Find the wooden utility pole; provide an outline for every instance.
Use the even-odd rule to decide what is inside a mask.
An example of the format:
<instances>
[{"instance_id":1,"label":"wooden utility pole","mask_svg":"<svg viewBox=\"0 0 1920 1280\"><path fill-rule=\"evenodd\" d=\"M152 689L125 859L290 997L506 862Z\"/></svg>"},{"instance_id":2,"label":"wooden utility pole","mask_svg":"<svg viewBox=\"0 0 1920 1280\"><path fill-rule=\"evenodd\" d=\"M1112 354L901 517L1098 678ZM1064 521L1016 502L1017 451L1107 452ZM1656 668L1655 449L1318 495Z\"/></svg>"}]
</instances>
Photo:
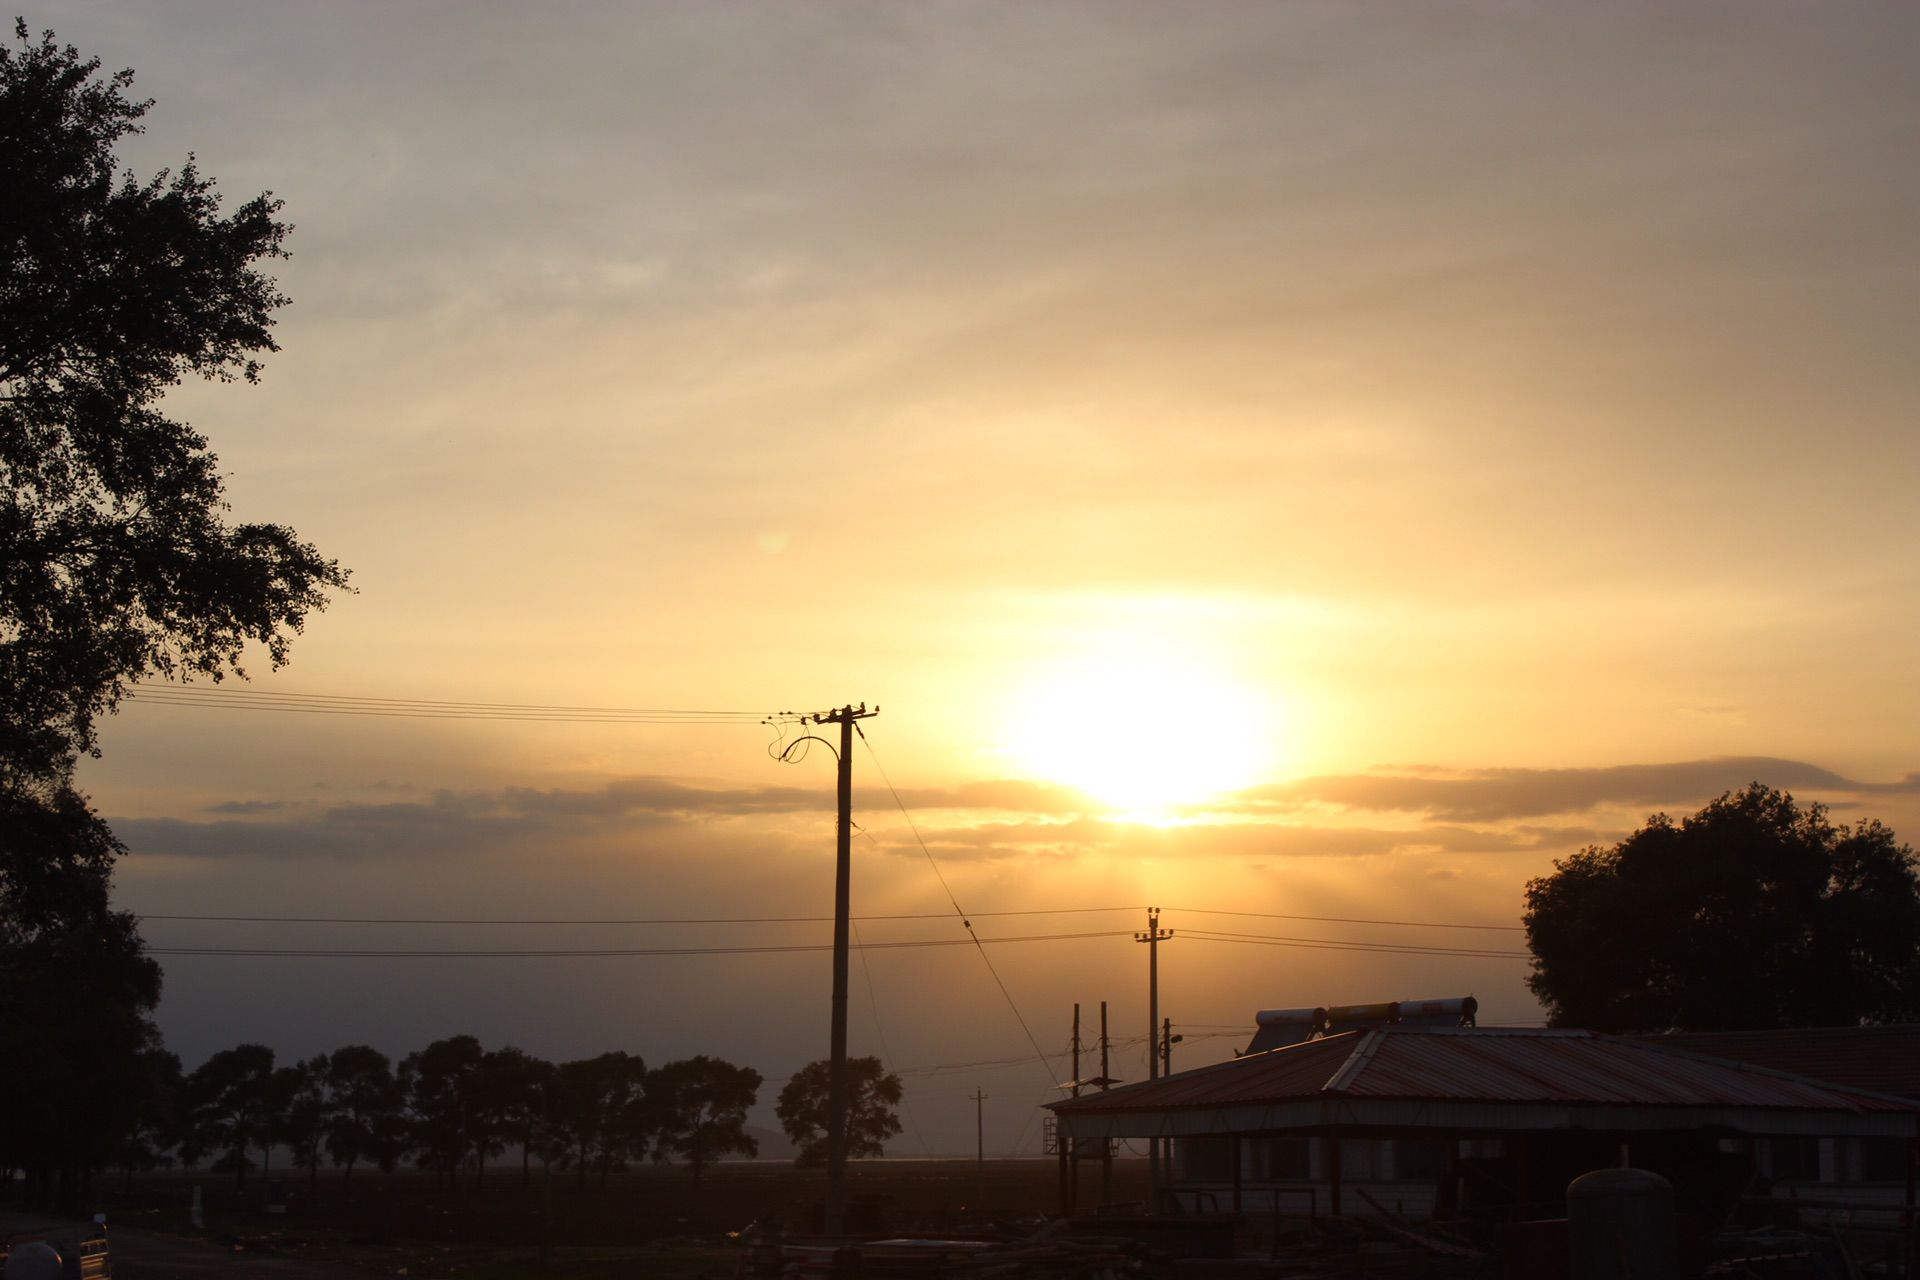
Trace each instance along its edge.
<instances>
[{"instance_id":1,"label":"wooden utility pole","mask_svg":"<svg viewBox=\"0 0 1920 1280\"><path fill-rule=\"evenodd\" d=\"M1159 1033L1157 948L1159 942L1173 937L1173 930L1161 930L1159 926L1159 907L1148 907L1148 930L1135 933L1135 941L1149 945L1149 1034L1147 1038L1149 1080L1158 1079L1160 1056L1157 1043ZM1159 1138L1149 1138L1149 1190L1148 1213L1159 1212Z\"/></svg>"},{"instance_id":2,"label":"wooden utility pole","mask_svg":"<svg viewBox=\"0 0 1920 1280\"><path fill-rule=\"evenodd\" d=\"M852 741L856 721L879 714L878 706L869 711L864 703L800 717L801 724L840 726L837 754L837 827L828 1116L824 1233L833 1237L844 1228L845 1178L848 1118L847 1032L852 770Z\"/></svg>"}]
</instances>

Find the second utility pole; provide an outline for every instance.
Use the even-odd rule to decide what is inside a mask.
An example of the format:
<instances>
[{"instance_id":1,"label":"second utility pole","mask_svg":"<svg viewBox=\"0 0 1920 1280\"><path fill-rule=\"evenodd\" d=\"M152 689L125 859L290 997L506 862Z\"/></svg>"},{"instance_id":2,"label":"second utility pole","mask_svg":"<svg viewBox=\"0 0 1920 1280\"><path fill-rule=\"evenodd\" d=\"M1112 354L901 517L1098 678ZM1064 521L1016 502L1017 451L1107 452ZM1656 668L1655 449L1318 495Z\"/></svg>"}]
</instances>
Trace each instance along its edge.
<instances>
[{"instance_id":1,"label":"second utility pole","mask_svg":"<svg viewBox=\"0 0 1920 1280\"><path fill-rule=\"evenodd\" d=\"M1156 1043L1159 1033L1157 947L1159 942L1173 937L1173 930L1161 930L1159 926L1159 907L1149 907L1148 912L1148 930L1134 933L1136 942L1148 944L1150 960L1149 985L1149 1033L1146 1042L1150 1081L1159 1078L1159 1055ZM1150 1215L1158 1212L1160 1173L1159 1163L1160 1139L1149 1138L1149 1194L1148 1211Z\"/></svg>"}]
</instances>

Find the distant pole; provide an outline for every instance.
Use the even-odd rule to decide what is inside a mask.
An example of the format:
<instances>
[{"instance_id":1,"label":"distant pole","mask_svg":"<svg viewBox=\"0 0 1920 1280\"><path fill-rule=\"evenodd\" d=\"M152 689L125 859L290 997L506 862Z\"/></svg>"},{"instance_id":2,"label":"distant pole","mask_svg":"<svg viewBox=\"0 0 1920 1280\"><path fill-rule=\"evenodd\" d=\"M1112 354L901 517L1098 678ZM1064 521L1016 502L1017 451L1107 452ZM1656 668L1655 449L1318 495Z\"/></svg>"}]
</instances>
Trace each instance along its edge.
<instances>
[{"instance_id":1,"label":"distant pole","mask_svg":"<svg viewBox=\"0 0 1920 1280\"><path fill-rule=\"evenodd\" d=\"M984 1149L983 1104L987 1097L977 1084L976 1092L972 1097L976 1104L976 1148L977 1186L976 1203L983 1206L986 1194L986 1179L984 1163Z\"/></svg>"},{"instance_id":2,"label":"distant pole","mask_svg":"<svg viewBox=\"0 0 1920 1280\"><path fill-rule=\"evenodd\" d=\"M831 1237L840 1234L844 1225L846 1146L848 1118L847 1026L852 772L852 739L856 721L879 714L878 706L869 712L864 703L804 717L802 723L839 725L837 792L838 798L829 1089L824 1232Z\"/></svg>"},{"instance_id":3,"label":"distant pole","mask_svg":"<svg viewBox=\"0 0 1920 1280\"><path fill-rule=\"evenodd\" d=\"M1071 1096L1077 1098L1080 1092L1081 1014L1081 1005L1075 1001L1073 1012L1072 1037L1071 1043L1072 1069L1069 1087Z\"/></svg>"},{"instance_id":4,"label":"distant pole","mask_svg":"<svg viewBox=\"0 0 1920 1280\"><path fill-rule=\"evenodd\" d=\"M1073 1009L1073 1022L1071 1047L1072 1067L1070 1078L1070 1096L1076 1098L1080 1095L1081 1083L1081 1004L1075 1001ZM1059 1140L1066 1146L1068 1159L1068 1201L1070 1210L1077 1206L1079 1162L1077 1138L1067 1137Z\"/></svg>"},{"instance_id":5,"label":"distant pole","mask_svg":"<svg viewBox=\"0 0 1920 1280\"><path fill-rule=\"evenodd\" d=\"M1149 1034L1147 1038L1149 1081L1158 1079L1160 1054L1156 1050L1159 1031L1157 947L1159 942L1173 936L1173 931L1159 929L1160 908L1148 907L1148 930L1135 933L1135 941L1149 945ZM1149 1190L1148 1213L1157 1213L1159 1206L1159 1139L1149 1138Z\"/></svg>"},{"instance_id":6,"label":"distant pole","mask_svg":"<svg viewBox=\"0 0 1920 1280\"><path fill-rule=\"evenodd\" d=\"M1163 930L1159 928L1160 908L1151 906L1148 910L1148 927L1145 932L1135 932L1135 941L1149 945L1149 1011L1148 1060L1150 1081L1159 1077L1159 1055L1155 1050L1159 1032L1157 947L1159 942L1174 937L1173 929Z\"/></svg>"},{"instance_id":7,"label":"distant pole","mask_svg":"<svg viewBox=\"0 0 1920 1280\"><path fill-rule=\"evenodd\" d=\"M1110 1086L1108 1018L1108 1001L1102 1000L1100 1015L1100 1047L1101 1064L1099 1088L1103 1094ZM1110 1204L1112 1200L1111 1180L1113 1157L1112 1137L1103 1137L1102 1141L1102 1205Z\"/></svg>"}]
</instances>

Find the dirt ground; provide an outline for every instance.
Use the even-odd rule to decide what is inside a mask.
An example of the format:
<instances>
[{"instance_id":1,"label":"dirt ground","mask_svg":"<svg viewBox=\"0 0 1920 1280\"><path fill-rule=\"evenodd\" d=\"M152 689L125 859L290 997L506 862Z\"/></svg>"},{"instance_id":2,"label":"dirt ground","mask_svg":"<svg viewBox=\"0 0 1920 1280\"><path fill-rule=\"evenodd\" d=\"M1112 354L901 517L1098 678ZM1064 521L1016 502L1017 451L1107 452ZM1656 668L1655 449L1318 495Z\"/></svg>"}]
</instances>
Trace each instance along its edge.
<instances>
[{"instance_id":1,"label":"dirt ground","mask_svg":"<svg viewBox=\"0 0 1920 1280\"><path fill-rule=\"evenodd\" d=\"M427 1175L355 1172L350 1183L336 1171L323 1171L316 1185L303 1174L284 1178L285 1212L267 1213L267 1180L252 1174L243 1189L226 1176L180 1173L136 1178L128 1190L116 1176L98 1182L88 1206L107 1215L117 1280L318 1280L375 1275L421 1280L586 1280L637 1275L686 1278L732 1276L745 1229L759 1221L802 1235L817 1223L824 1175L785 1164L757 1163L711 1167L697 1187L683 1168L647 1167L611 1175L605 1186L557 1174L549 1185L536 1167L524 1184L518 1168L490 1168L480 1188L469 1177L450 1191ZM1058 1208L1057 1167L1052 1160L988 1161L983 1171L971 1161L865 1161L849 1168L849 1230L869 1231L949 1230L1051 1214ZM1112 1200L1139 1200L1145 1193L1144 1163L1122 1160L1115 1165ZM1099 1199L1097 1165L1082 1172L1082 1204ZM195 1185L201 1188L205 1227L193 1229L189 1212ZM15 1205L0 1220L25 1222Z\"/></svg>"}]
</instances>

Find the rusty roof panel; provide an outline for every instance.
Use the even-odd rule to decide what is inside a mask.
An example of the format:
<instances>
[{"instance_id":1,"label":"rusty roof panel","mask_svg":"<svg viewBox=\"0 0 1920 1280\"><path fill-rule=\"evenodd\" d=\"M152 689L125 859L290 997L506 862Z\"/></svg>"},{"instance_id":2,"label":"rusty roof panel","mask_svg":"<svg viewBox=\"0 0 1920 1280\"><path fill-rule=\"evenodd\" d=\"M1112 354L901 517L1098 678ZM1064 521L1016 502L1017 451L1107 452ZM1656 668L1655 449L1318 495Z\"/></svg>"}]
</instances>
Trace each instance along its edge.
<instances>
[{"instance_id":1,"label":"rusty roof panel","mask_svg":"<svg viewBox=\"0 0 1920 1280\"><path fill-rule=\"evenodd\" d=\"M1758 1065L1855 1089L1920 1099L1920 1024L1889 1024L1870 1026L1803 1028L1761 1031L1674 1033L1663 1036L1638 1037L1648 1044Z\"/></svg>"},{"instance_id":2,"label":"rusty roof panel","mask_svg":"<svg viewBox=\"0 0 1920 1280\"><path fill-rule=\"evenodd\" d=\"M1899 1100L1617 1037L1561 1030L1388 1028L1342 1034L1053 1105L1062 1114L1180 1110L1335 1097L1484 1102L1536 1102L1576 1105L1769 1108L1858 1112L1901 1112L1910 1107Z\"/></svg>"},{"instance_id":3,"label":"rusty roof panel","mask_svg":"<svg viewBox=\"0 0 1920 1280\"><path fill-rule=\"evenodd\" d=\"M1414 1098L1464 1097L1481 1100L1773 1108L1899 1110L1898 1104L1867 1097L1827 1084L1621 1039L1580 1032L1522 1032L1487 1030L1464 1034L1392 1034L1384 1037L1364 1069L1358 1072L1345 1092L1355 1096Z\"/></svg>"},{"instance_id":4,"label":"rusty roof panel","mask_svg":"<svg viewBox=\"0 0 1920 1280\"><path fill-rule=\"evenodd\" d=\"M1181 1072L1158 1081L1135 1083L1103 1093L1087 1094L1050 1105L1063 1112L1215 1106L1284 1097L1315 1096L1347 1061L1355 1044L1364 1033L1348 1032L1222 1063Z\"/></svg>"}]
</instances>

